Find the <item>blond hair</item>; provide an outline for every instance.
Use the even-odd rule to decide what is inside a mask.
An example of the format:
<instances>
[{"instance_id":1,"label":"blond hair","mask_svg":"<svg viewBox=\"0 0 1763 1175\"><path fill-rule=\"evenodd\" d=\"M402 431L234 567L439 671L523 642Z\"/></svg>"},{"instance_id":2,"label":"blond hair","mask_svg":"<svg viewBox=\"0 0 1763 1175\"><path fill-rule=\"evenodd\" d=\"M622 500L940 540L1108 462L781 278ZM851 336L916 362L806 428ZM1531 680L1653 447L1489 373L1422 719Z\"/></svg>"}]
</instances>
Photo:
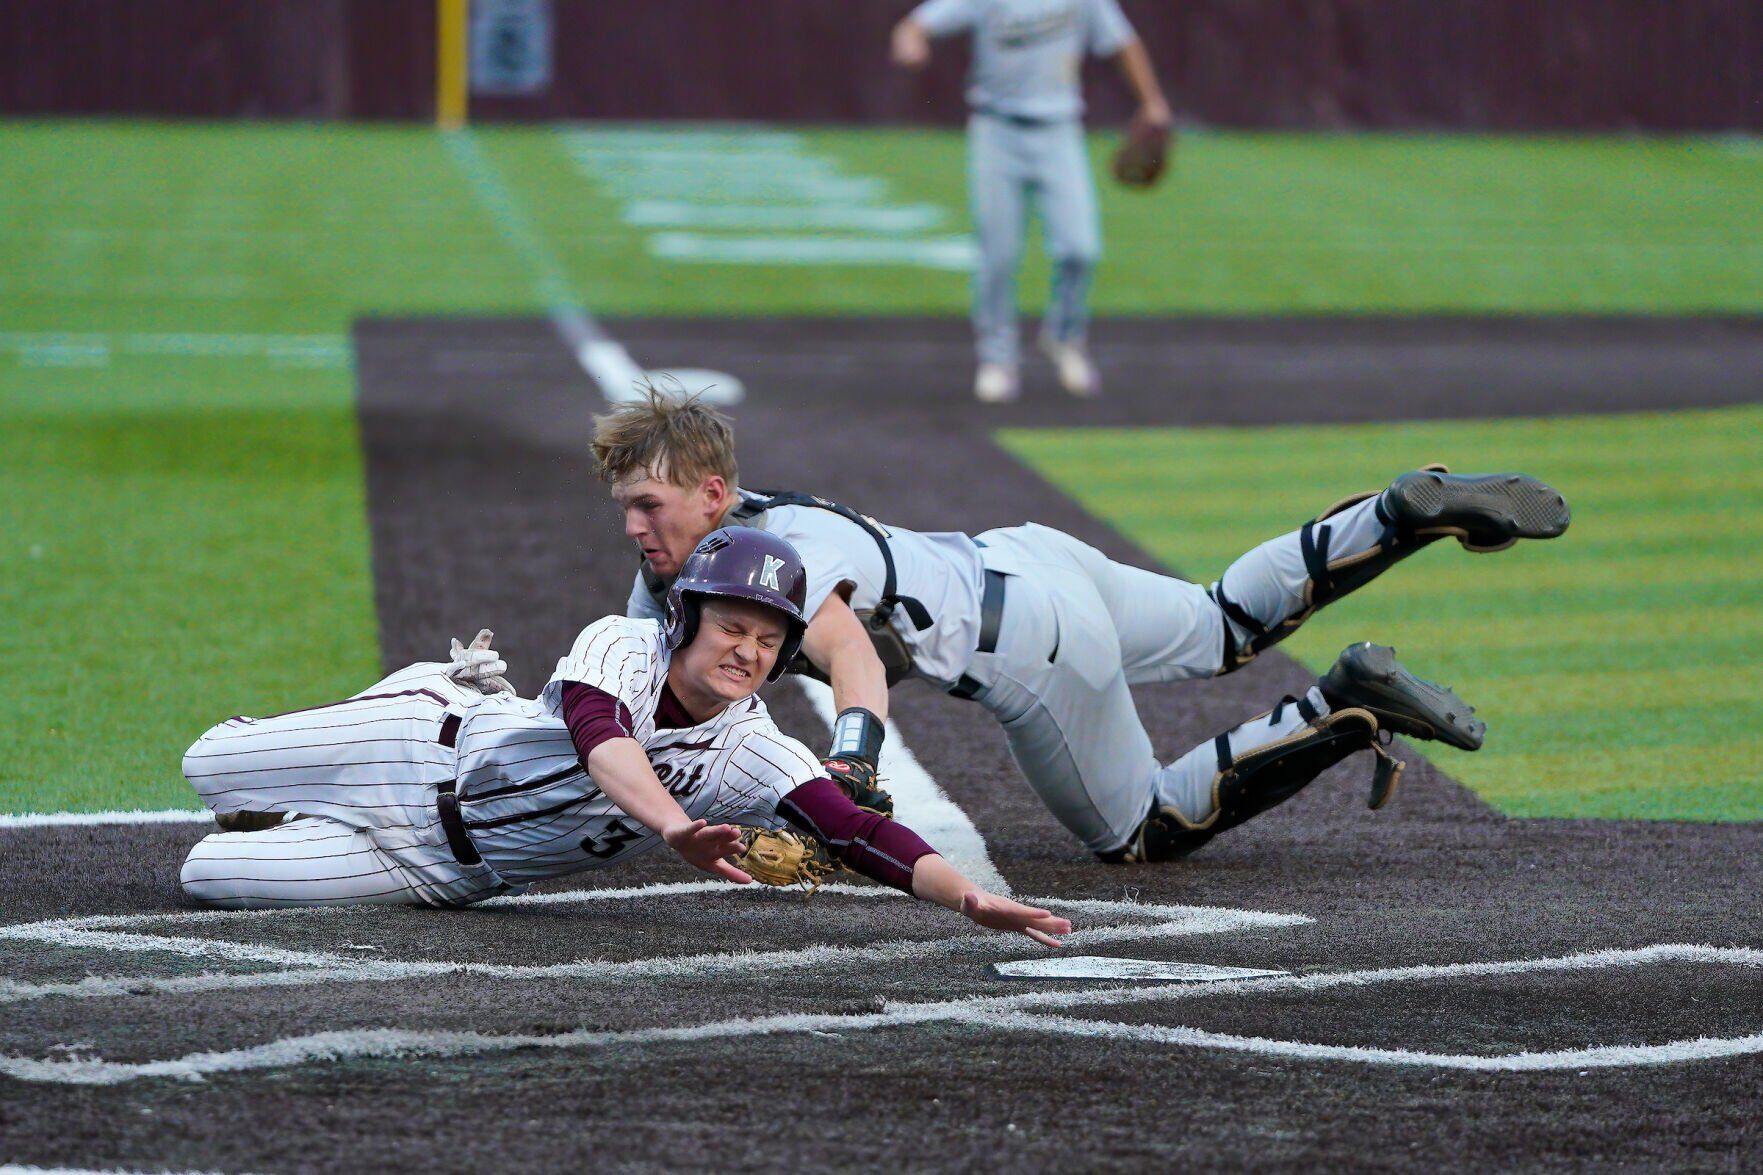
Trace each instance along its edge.
<instances>
[{"instance_id":1,"label":"blond hair","mask_svg":"<svg viewBox=\"0 0 1763 1175\"><path fill-rule=\"evenodd\" d=\"M712 476L720 476L731 489L737 485L738 471L734 451L733 427L729 419L703 402L701 395L667 391L651 383L642 385L642 398L616 406L610 413L596 417L592 449L600 479L609 483L650 476L683 488L693 489Z\"/></svg>"}]
</instances>

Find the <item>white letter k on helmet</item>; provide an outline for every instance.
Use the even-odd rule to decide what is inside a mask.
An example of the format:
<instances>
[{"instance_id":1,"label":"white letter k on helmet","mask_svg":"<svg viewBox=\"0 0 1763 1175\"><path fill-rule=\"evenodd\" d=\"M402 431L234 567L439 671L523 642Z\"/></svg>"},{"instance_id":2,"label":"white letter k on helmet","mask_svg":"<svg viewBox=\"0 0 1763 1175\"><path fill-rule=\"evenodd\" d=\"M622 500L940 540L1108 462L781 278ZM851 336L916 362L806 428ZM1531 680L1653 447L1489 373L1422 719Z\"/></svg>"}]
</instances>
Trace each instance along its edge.
<instances>
[{"instance_id":1,"label":"white letter k on helmet","mask_svg":"<svg viewBox=\"0 0 1763 1175\"><path fill-rule=\"evenodd\" d=\"M777 574L784 564L783 560L766 554L760 577L761 586L774 590L780 590Z\"/></svg>"}]
</instances>

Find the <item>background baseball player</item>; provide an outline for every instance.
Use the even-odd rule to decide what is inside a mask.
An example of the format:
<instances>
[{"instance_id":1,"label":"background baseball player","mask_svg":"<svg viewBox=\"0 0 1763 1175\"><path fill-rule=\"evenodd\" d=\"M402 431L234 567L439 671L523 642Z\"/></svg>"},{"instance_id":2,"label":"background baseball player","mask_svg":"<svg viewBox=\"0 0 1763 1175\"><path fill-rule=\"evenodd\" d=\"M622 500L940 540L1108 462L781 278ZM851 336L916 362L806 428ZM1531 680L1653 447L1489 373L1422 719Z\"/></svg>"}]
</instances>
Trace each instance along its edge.
<instances>
[{"instance_id":1,"label":"background baseball player","mask_svg":"<svg viewBox=\"0 0 1763 1175\"><path fill-rule=\"evenodd\" d=\"M598 419L594 453L643 558L627 609L634 616L661 616L668 582L700 536L719 525L745 525L786 537L801 554L807 572L805 653L807 667L829 677L839 712L826 768L861 804L887 810L874 786L889 682L911 673L995 715L1027 780L1061 822L1102 858L1112 861L1158 859L1189 852L1216 833L1288 798L1322 770L1359 748L1380 752L1372 806L1387 800L1397 769L1376 741L1380 729L1475 750L1485 729L1461 699L1406 672L1385 647L1354 644L1312 689L1164 764L1157 762L1128 690L1131 684L1208 677L1234 670L1296 629L1315 609L1363 585L1423 545L1450 535L1475 552L1501 549L1521 538L1550 538L1565 532L1570 514L1562 495L1532 477L1515 474L1453 476L1435 467L1399 476L1385 489L1353 496L1236 560L1210 588L1118 563L1062 532L1031 523L981 534L921 533L883 525L840 505L802 494L769 495L739 490L731 426L702 402L652 394Z\"/></svg>"},{"instance_id":2,"label":"background baseball player","mask_svg":"<svg viewBox=\"0 0 1763 1175\"><path fill-rule=\"evenodd\" d=\"M260 830L218 833L195 845L182 870L184 892L203 904L236 908L337 903L465 905L548 878L607 865L665 842L694 866L743 884L751 878L724 859L744 848L740 821L775 830L791 823L852 869L997 929L1020 931L1049 946L1068 921L978 889L905 826L854 806L805 748L779 731L754 691L794 656L803 638L806 573L787 541L745 527L709 534L690 555L667 595L665 621L610 617L585 628L537 700L518 699L495 676L505 670L483 635L449 664L417 663L344 702L265 719L232 718L209 730L187 753L184 773L215 813L301 814Z\"/></svg>"},{"instance_id":3,"label":"background baseball player","mask_svg":"<svg viewBox=\"0 0 1763 1175\"><path fill-rule=\"evenodd\" d=\"M901 67L922 68L930 59L929 38L971 32L972 62L967 88L970 204L980 251L972 308L978 363L974 391L982 402L1007 402L1019 396L1015 279L1031 198L1039 209L1052 268L1052 287L1040 344L1055 364L1062 387L1076 396L1094 396L1101 386L1086 345L1088 287L1101 251L1100 229L1082 126L1081 67L1085 53L1115 58L1140 105L1136 121L1148 127L1167 128L1172 118L1146 51L1115 0L927 0L893 28L892 56Z\"/></svg>"}]
</instances>

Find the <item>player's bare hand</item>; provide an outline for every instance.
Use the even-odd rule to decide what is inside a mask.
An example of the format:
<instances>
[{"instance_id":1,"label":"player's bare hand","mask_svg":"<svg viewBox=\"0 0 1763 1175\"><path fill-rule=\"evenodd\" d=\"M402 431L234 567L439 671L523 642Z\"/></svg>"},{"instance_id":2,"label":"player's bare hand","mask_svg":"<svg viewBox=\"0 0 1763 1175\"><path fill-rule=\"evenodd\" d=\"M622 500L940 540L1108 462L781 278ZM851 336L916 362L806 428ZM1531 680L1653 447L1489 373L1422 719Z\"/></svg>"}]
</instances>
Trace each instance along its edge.
<instances>
[{"instance_id":1,"label":"player's bare hand","mask_svg":"<svg viewBox=\"0 0 1763 1175\"><path fill-rule=\"evenodd\" d=\"M891 54L894 64L903 68L915 70L922 69L929 63L931 55L929 41L923 29L914 21L908 19L901 22L894 28L891 40Z\"/></svg>"},{"instance_id":2,"label":"player's bare hand","mask_svg":"<svg viewBox=\"0 0 1763 1175\"><path fill-rule=\"evenodd\" d=\"M734 826L725 824L710 826L706 820L699 819L664 830L663 839L677 853L696 868L722 877L737 884L749 884L753 879L726 859L739 851L741 846L740 830Z\"/></svg>"},{"instance_id":3,"label":"player's bare hand","mask_svg":"<svg viewBox=\"0 0 1763 1175\"><path fill-rule=\"evenodd\" d=\"M1041 945L1054 948L1062 947L1064 943L1051 936L1070 933L1071 921L1043 909L1029 906L980 890L967 892L962 898L961 913L981 926L994 930L1023 933Z\"/></svg>"},{"instance_id":4,"label":"player's bare hand","mask_svg":"<svg viewBox=\"0 0 1763 1175\"><path fill-rule=\"evenodd\" d=\"M446 675L456 683L487 695L515 692L512 686L502 675L507 672L507 664L491 647L493 636L492 630L482 628L469 646L462 646L456 637L451 641L450 662Z\"/></svg>"}]
</instances>

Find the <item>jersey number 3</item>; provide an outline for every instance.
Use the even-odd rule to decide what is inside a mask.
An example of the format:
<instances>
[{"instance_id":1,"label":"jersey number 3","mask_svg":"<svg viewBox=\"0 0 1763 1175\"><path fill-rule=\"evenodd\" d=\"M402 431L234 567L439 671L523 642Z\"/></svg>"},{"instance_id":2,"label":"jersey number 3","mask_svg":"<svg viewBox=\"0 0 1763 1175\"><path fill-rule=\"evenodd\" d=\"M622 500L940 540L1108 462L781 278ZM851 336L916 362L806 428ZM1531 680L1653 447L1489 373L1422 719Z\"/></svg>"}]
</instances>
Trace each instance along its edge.
<instances>
[{"instance_id":1,"label":"jersey number 3","mask_svg":"<svg viewBox=\"0 0 1763 1175\"><path fill-rule=\"evenodd\" d=\"M620 817L614 817L604 831L598 836L590 836L583 839L580 847L584 853L599 859L608 859L618 854L622 848L641 837L644 830L626 825Z\"/></svg>"}]
</instances>

